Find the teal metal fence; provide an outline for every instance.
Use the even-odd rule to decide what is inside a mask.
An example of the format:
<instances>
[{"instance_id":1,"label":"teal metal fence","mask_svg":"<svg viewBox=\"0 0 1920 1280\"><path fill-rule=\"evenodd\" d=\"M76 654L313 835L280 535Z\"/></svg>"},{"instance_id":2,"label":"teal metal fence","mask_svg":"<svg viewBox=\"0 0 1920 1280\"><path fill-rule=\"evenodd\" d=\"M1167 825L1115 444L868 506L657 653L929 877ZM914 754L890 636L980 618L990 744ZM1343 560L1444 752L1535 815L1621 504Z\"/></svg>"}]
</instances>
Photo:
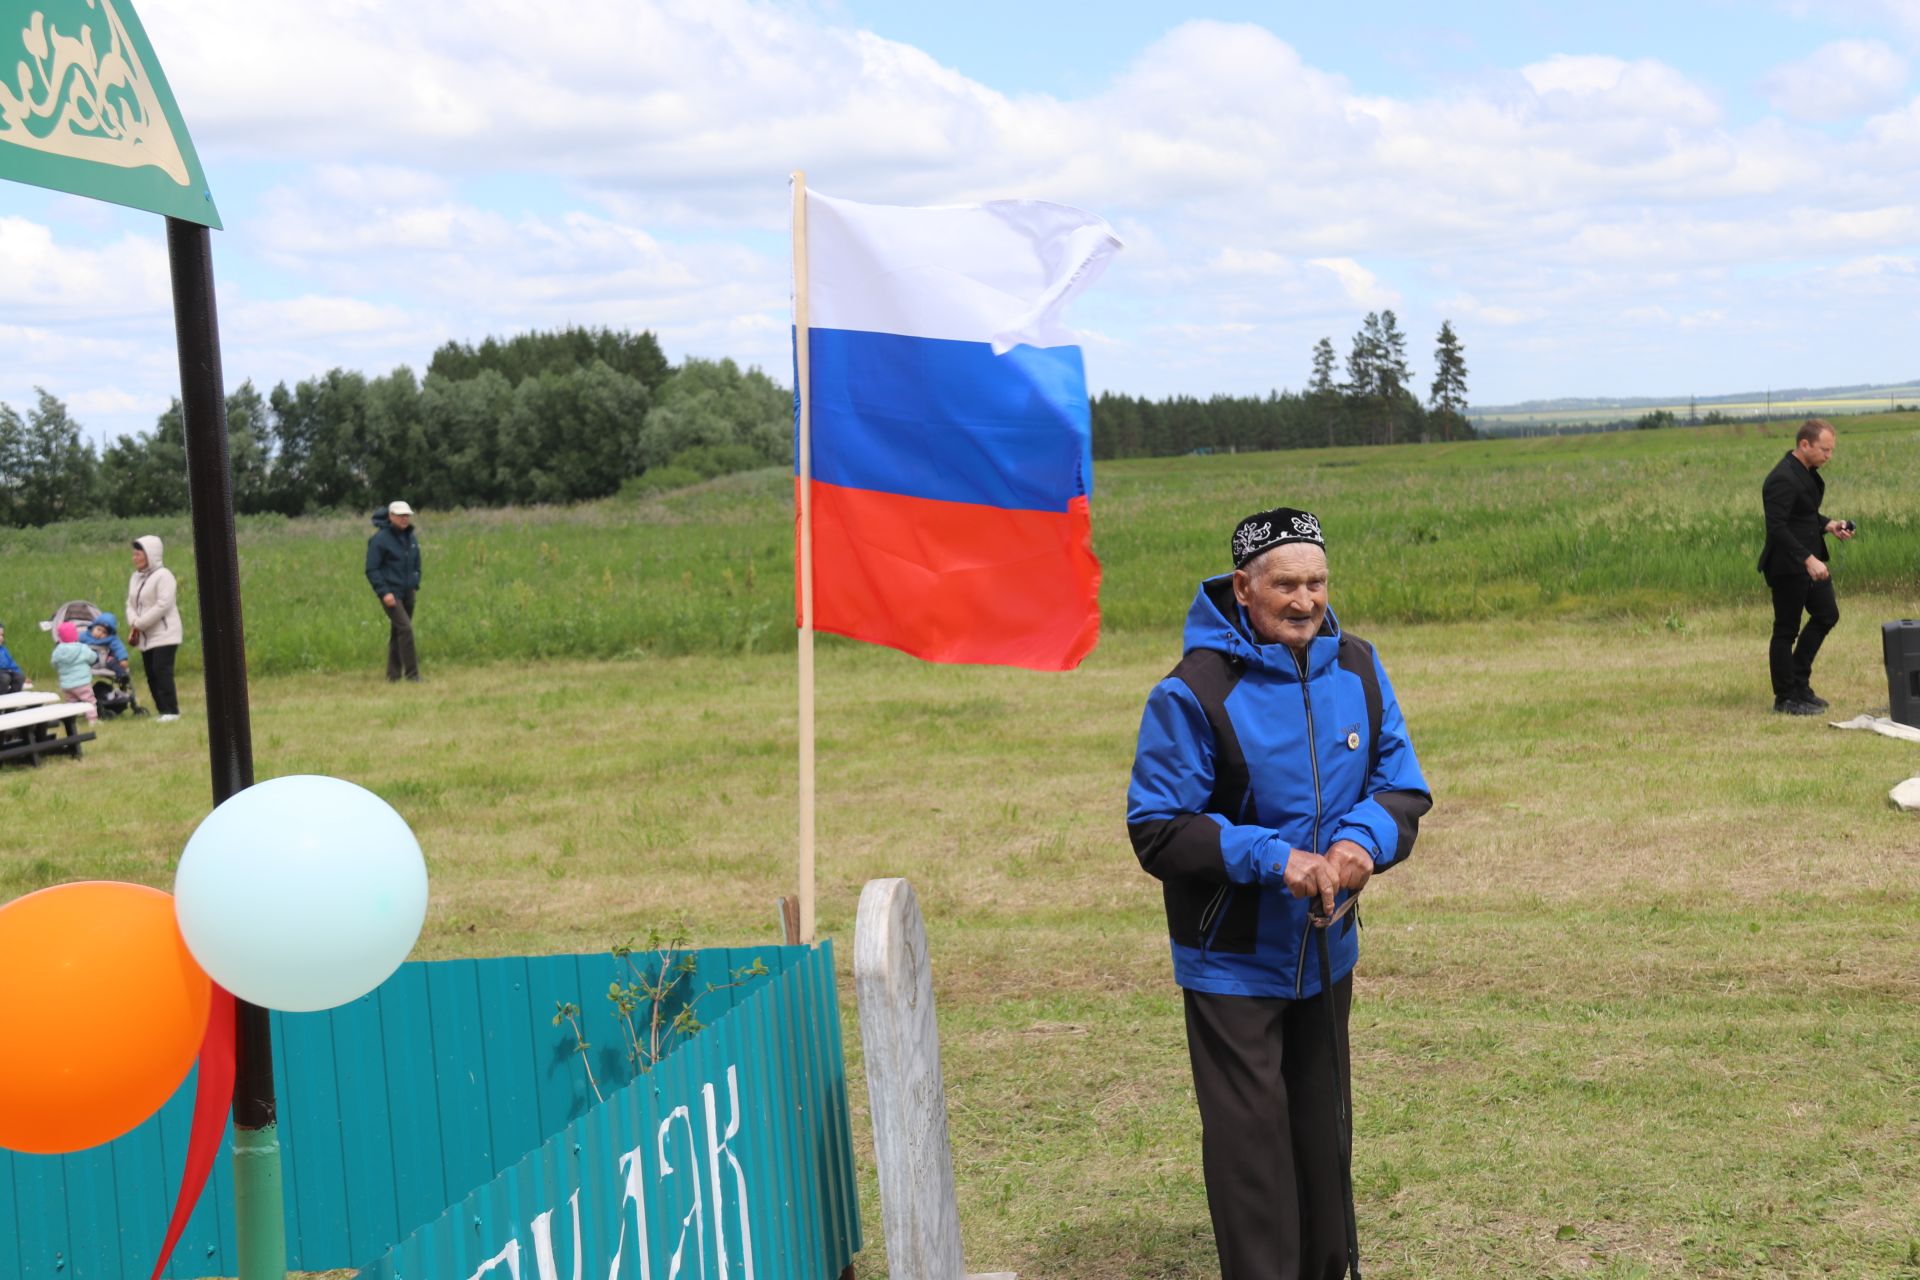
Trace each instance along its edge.
<instances>
[{"instance_id":1,"label":"teal metal fence","mask_svg":"<svg viewBox=\"0 0 1920 1280\"><path fill-rule=\"evenodd\" d=\"M363 1266L476 1189L487 1185L595 1107L570 1027L552 1025L556 1000L577 1003L595 1077L610 1095L635 1078L614 1009L604 997L610 982L633 980L625 962L604 954L411 963L372 995L326 1014L275 1015L276 1067L291 1266L298 1271ZM145 1280L164 1230L184 1157L194 1084L191 1079L153 1121L108 1146L57 1158L0 1152L0 1277L45 1280ZM676 989L674 1007L697 995L696 1014L708 1027L664 1058L655 1075L663 1081L689 1049L722 1050L734 1040L734 1013L767 993L826 1022L792 1031L813 1056L786 1059L786 1066L816 1074L778 1088L833 1092L843 1143L846 1106L830 948L766 947L691 951L696 968ZM178 1280L234 1274L231 1163L225 1152L165 1274ZM850 1193L815 1207L844 1213L824 1234L858 1245L857 1213ZM757 960L767 973L729 985ZM826 1005L818 1001L822 963Z\"/></svg>"},{"instance_id":2,"label":"teal metal fence","mask_svg":"<svg viewBox=\"0 0 1920 1280\"><path fill-rule=\"evenodd\" d=\"M781 979L754 990L716 1026L694 1038L651 1073L570 1125L513 1168L463 1200L359 1275L364 1280L563 1280L698 1276L718 1280L835 1280L861 1247L831 951L825 947L791 962Z\"/></svg>"}]
</instances>

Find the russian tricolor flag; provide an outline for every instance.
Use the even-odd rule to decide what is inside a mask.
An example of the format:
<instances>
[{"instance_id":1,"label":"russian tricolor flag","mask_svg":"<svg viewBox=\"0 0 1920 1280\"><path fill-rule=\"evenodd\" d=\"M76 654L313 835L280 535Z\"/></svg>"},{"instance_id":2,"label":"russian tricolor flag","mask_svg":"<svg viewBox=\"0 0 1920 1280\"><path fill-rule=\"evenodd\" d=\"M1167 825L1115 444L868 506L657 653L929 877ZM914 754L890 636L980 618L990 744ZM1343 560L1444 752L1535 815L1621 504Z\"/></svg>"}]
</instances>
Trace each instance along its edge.
<instances>
[{"instance_id":1,"label":"russian tricolor flag","mask_svg":"<svg viewBox=\"0 0 1920 1280\"><path fill-rule=\"evenodd\" d=\"M897 648L927 660L1065 670L1076 666L1097 642L1099 565L1092 550L1089 499L1092 479L1090 413L1081 352L1061 320L1068 303L1099 276L1120 243L1103 220L1077 209L1038 201L998 201L972 206L909 208L862 204L804 192L805 264L796 263L796 314L806 325L816 628Z\"/></svg>"}]
</instances>

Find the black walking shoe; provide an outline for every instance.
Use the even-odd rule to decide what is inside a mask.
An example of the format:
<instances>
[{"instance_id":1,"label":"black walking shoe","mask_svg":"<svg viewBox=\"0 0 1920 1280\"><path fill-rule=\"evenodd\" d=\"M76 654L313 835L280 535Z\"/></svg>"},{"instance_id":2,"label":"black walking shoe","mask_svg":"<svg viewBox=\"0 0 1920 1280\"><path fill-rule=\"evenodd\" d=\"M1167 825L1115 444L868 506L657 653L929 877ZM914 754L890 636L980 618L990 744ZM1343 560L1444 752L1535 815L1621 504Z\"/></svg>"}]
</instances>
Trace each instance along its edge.
<instances>
[{"instance_id":1,"label":"black walking shoe","mask_svg":"<svg viewBox=\"0 0 1920 1280\"><path fill-rule=\"evenodd\" d=\"M1776 698L1773 708L1774 713L1802 716L1818 716L1822 708L1811 703L1795 698Z\"/></svg>"},{"instance_id":2,"label":"black walking shoe","mask_svg":"<svg viewBox=\"0 0 1920 1280\"><path fill-rule=\"evenodd\" d=\"M1830 706L1829 702L1815 693L1809 685L1802 685L1794 698L1819 710L1825 710Z\"/></svg>"}]
</instances>

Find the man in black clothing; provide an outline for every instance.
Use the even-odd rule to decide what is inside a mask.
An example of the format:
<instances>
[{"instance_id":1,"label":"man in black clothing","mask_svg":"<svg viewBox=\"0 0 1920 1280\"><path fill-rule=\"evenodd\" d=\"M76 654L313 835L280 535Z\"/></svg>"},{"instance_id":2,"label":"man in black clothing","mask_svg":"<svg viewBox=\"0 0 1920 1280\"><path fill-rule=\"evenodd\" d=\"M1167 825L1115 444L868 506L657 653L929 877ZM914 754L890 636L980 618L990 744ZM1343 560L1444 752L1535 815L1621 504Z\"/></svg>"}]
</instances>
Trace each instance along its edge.
<instances>
[{"instance_id":1,"label":"man in black clothing","mask_svg":"<svg viewBox=\"0 0 1920 1280\"><path fill-rule=\"evenodd\" d=\"M377 529L367 543L365 575L390 620L387 672L388 681L420 681L412 623L421 576L420 550L411 525L413 511L405 501L394 501L383 511L374 512L372 520Z\"/></svg>"},{"instance_id":2,"label":"man in black clothing","mask_svg":"<svg viewBox=\"0 0 1920 1280\"><path fill-rule=\"evenodd\" d=\"M1810 688L1810 671L1822 642L1840 618L1828 566L1827 533L1845 541L1853 536L1852 522L1830 519L1820 511L1825 484L1818 470L1832 458L1835 436L1831 423L1814 417L1800 427L1794 446L1769 473L1762 490L1766 539L1757 569L1765 575L1771 591L1775 617L1768 657L1777 713L1815 716L1829 705ZM1801 613L1808 615L1802 630Z\"/></svg>"}]
</instances>

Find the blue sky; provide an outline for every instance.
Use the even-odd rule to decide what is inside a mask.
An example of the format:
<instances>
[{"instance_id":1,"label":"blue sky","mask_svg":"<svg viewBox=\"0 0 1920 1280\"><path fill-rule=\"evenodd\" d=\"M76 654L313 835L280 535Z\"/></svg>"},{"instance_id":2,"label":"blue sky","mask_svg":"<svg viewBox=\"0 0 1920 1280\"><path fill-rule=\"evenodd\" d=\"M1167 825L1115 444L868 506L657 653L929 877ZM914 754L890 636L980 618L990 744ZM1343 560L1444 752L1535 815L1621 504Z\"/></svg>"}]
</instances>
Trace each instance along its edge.
<instances>
[{"instance_id":1,"label":"blue sky","mask_svg":"<svg viewBox=\"0 0 1920 1280\"><path fill-rule=\"evenodd\" d=\"M786 172L799 166L828 193L891 203L945 203L1013 194L1058 199L1104 213L1130 246L1078 309L1093 386L1157 396L1300 387L1319 336L1343 354L1367 310L1395 309L1424 380L1438 323L1449 318L1464 341L1476 403L1569 395L1681 394L1915 378L1920 229L1920 0L1787 3L1417 4L1103 4L579 0L563 10L529 3L372 5L362 0L141 0L138 6L187 118L228 227L214 237L228 382L296 380L332 368L420 370L439 342L576 322L656 330L671 355L728 356L786 373ZM9 184L0 193L0 399L23 409L38 384L63 397L96 437L149 429L177 384L161 231L154 218Z\"/></svg>"}]
</instances>

